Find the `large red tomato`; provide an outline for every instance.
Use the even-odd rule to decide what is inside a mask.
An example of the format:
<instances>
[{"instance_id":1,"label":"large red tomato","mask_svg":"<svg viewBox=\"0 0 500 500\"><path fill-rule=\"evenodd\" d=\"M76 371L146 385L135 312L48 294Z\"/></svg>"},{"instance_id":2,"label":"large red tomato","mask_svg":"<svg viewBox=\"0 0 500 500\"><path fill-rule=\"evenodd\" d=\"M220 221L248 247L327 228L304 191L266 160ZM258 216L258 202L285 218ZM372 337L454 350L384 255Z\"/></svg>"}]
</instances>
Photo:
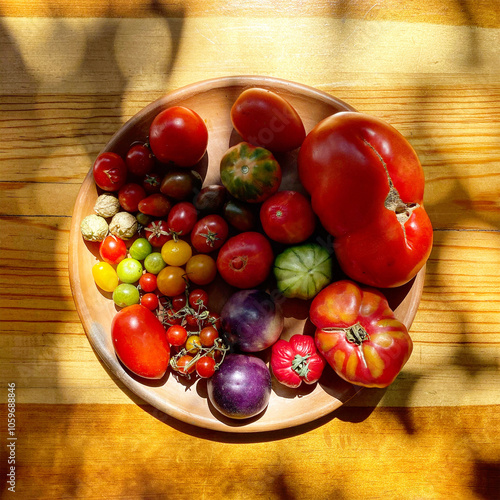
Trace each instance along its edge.
<instances>
[{"instance_id":1,"label":"large red tomato","mask_svg":"<svg viewBox=\"0 0 500 500\"><path fill-rule=\"evenodd\" d=\"M114 317L111 325L113 346L119 359L132 372L142 377L152 379L160 379L168 369L170 356L170 347L167 341L165 329L156 316L147 308L138 304L122 308Z\"/></svg>"},{"instance_id":2,"label":"large red tomato","mask_svg":"<svg viewBox=\"0 0 500 500\"><path fill-rule=\"evenodd\" d=\"M406 139L394 128L382 120L356 112L341 112L328 117L317 125L306 138L299 153L298 163L300 180L311 196L312 206L326 230L335 236L334 249L341 267L348 276L363 283L379 287L392 287L401 285L412 279L424 265L431 251L433 235L431 223L423 206L424 174L416 153Z\"/></svg>"},{"instance_id":3,"label":"large red tomato","mask_svg":"<svg viewBox=\"0 0 500 500\"><path fill-rule=\"evenodd\" d=\"M385 387L392 383L411 355L413 344L405 326L396 319L383 294L374 289L360 287L352 281L344 280L333 283L322 290L313 300L310 310L310 319L316 327L315 340L319 351L339 376L351 383L367 387Z\"/></svg>"},{"instance_id":4,"label":"large red tomato","mask_svg":"<svg viewBox=\"0 0 500 500\"><path fill-rule=\"evenodd\" d=\"M208 131L204 121L195 111L181 106L173 106L162 111L155 117L150 127L149 142L154 155L162 162L166 163L171 162L183 167L193 166L204 156L208 142Z\"/></svg>"},{"instance_id":5,"label":"large red tomato","mask_svg":"<svg viewBox=\"0 0 500 500\"><path fill-rule=\"evenodd\" d=\"M222 278L231 285L243 289L252 288L262 283L269 275L274 258L272 249L268 240L261 233L249 231L239 234L227 240L220 250L217 259L217 268Z\"/></svg>"},{"instance_id":6,"label":"large red tomato","mask_svg":"<svg viewBox=\"0 0 500 500\"><path fill-rule=\"evenodd\" d=\"M274 152L281 152L290 151L300 146L305 137L305 130L301 118L291 104L278 94L261 88L251 88L244 91L233 104L231 111L231 119L234 127L244 140L254 145L263 147Z\"/></svg>"}]
</instances>

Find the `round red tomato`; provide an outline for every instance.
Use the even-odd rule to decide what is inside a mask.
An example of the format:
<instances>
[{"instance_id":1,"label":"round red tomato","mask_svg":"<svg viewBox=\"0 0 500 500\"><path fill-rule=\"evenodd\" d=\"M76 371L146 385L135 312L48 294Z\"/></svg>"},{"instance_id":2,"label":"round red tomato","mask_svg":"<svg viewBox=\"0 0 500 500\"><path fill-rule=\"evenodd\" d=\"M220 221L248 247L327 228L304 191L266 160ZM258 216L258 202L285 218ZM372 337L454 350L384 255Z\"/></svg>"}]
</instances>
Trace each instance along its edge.
<instances>
[{"instance_id":1,"label":"round red tomato","mask_svg":"<svg viewBox=\"0 0 500 500\"><path fill-rule=\"evenodd\" d=\"M423 207L424 174L416 153L406 139L394 128L382 120L364 114L352 112L342 112L333 115L320 122L309 134L302 145L298 159L298 169L301 182L311 196L312 206L325 229L335 237L334 248L339 264L347 275L357 281L376 287L396 287L408 282L423 267L431 251L433 235L431 223Z\"/></svg>"},{"instance_id":2,"label":"round red tomato","mask_svg":"<svg viewBox=\"0 0 500 500\"><path fill-rule=\"evenodd\" d=\"M170 234L177 237L180 236L187 236L192 230L197 220L197 211L194 205L189 202L181 202L174 205L168 214L167 223Z\"/></svg>"},{"instance_id":3,"label":"round red tomato","mask_svg":"<svg viewBox=\"0 0 500 500\"><path fill-rule=\"evenodd\" d=\"M134 183L128 183L121 187L118 193L118 197L120 204L125 211L132 212L136 212L138 209L139 202L146 197L146 193L143 187L138 184Z\"/></svg>"},{"instance_id":4,"label":"round red tomato","mask_svg":"<svg viewBox=\"0 0 500 500\"><path fill-rule=\"evenodd\" d=\"M150 310L153 311L158 308L159 304L159 300L157 295L154 293L146 293L141 297L140 302L141 304Z\"/></svg>"},{"instance_id":5,"label":"round red tomato","mask_svg":"<svg viewBox=\"0 0 500 500\"><path fill-rule=\"evenodd\" d=\"M153 292L156 290L157 286L157 276L151 273L147 272L143 274L139 280L139 284L142 290L147 293Z\"/></svg>"},{"instance_id":6,"label":"round red tomato","mask_svg":"<svg viewBox=\"0 0 500 500\"><path fill-rule=\"evenodd\" d=\"M154 157L150 149L144 144L134 144L128 151L125 159L128 170L131 173L138 176L143 176L150 173L153 169L155 165Z\"/></svg>"},{"instance_id":7,"label":"round red tomato","mask_svg":"<svg viewBox=\"0 0 500 500\"><path fill-rule=\"evenodd\" d=\"M241 289L252 288L260 284L268 277L274 258L272 249L270 244L266 237L257 232L243 232L229 239L220 249L217 260L217 268L222 278L231 285Z\"/></svg>"},{"instance_id":8,"label":"round red tomato","mask_svg":"<svg viewBox=\"0 0 500 500\"><path fill-rule=\"evenodd\" d=\"M144 229L144 232L148 240L152 246L160 248L168 241L172 239L172 236L169 231L168 223L164 220L158 220L150 222Z\"/></svg>"},{"instance_id":9,"label":"round red tomato","mask_svg":"<svg viewBox=\"0 0 500 500\"><path fill-rule=\"evenodd\" d=\"M291 104L281 96L268 90L257 88L252 88L244 91L235 102L231 110L231 119L234 127L244 140L254 145L263 147L274 152L281 152L290 151L300 146L306 136L304 126L300 117Z\"/></svg>"},{"instance_id":10,"label":"round red tomato","mask_svg":"<svg viewBox=\"0 0 500 500\"><path fill-rule=\"evenodd\" d=\"M159 193L161 188L162 176L158 173L152 172L145 175L142 181L142 185L146 192L150 194Z\"/></svg>"},{"instance_id":11,"label":"round red tomato","mask_svg":"<svg viewBox=\"0 0 500 500\"><path fill-rule=\"evenodd\" d=\"M115 265L117 264L125 258L127 254L127 248L125 242L119 238L114 235L108 235L101 243L99 247L99 251L101 259L110 264Z\"/></svg>"},{"instance_id":12,"label":"round red tomato","mask_svg":"<svg viewBox=\"0 0 500 500\"><path fill-rule=\"evenodd\" d=\"M93 166L93 174L94 180L98 187L108 192L117 191L125 184L127 176L127 168L125 162L118 154L111 152L100 153Z\"/></svg>"},{"instance_id":13,"label":"round red tomato","mask_svg":"<svg viewBox=\"0 0 500 500\"><path fill-rule=\"evenodd\" d=\"M300 193L295 191L281 191L274 194L262 204L260 212L260 218L264 231L269 238L280 243L291 244L299 243L304 241L311 236L315 228L315 216L310 204L306 197Z\"/></svg>"},{"instance_id":14,"label":"round red tomato","mask_svg":"<svg viewBox=\"0 0 500 500\"><path fill-rule=\"evenodd\" d=\"M151 148L156 157L162 162L166 163L173 162L178 165L184 167L194 166L204 156L208 142L208 131L204 121L197 113L190 109L179 106L175 106L164 110L157 115L151 124L149 138Z\"/></svg>"},{"instance_id":15,"label":"round red tomato","mask_svg":"<svg viewBox=\"0 0 500 500\"><path fill-rule=\"evenodd\" d=\"M194 227L191 234L191 244L199 253L209 253L218 249L223 245L227 238L229 229L227 223L221 216L214 214L203 217L197 222Z\"/></svg>"},{"instance_id":16,"label":"round red tomato","mask_svg":"<svg viewBox=\"0 0 500 500\"><path fill-rule=\"evenodd\" d=\"M160 379L168 369L170 356L170 347L167 341L165 329L156 316L149 309L139 304L122 308L113 318L111 328L112 340L117 356L128 369L139 376L151 379Z\"/></svg>"}]
</instances>

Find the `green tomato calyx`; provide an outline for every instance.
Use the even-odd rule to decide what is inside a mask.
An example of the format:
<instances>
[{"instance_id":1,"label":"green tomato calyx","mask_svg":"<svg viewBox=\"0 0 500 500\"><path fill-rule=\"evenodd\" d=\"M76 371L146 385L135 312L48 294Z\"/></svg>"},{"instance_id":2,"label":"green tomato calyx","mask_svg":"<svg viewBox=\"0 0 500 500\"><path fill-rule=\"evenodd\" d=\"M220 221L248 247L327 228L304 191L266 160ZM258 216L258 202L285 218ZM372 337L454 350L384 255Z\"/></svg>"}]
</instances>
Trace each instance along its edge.
<instances>
[{"instance_id":1,"label":"green tomato calyx","mask_svg":"<svg viewBox=\"0 0 500 500\"><path fill-rule=\"evenodd\" d=\"M304 378L308 376L309 370L309 359L312 354L307 354L306 356L302 356L297 353L292 361L292 369L296 372L298 376Z\"/></svg>"}]
</instances>

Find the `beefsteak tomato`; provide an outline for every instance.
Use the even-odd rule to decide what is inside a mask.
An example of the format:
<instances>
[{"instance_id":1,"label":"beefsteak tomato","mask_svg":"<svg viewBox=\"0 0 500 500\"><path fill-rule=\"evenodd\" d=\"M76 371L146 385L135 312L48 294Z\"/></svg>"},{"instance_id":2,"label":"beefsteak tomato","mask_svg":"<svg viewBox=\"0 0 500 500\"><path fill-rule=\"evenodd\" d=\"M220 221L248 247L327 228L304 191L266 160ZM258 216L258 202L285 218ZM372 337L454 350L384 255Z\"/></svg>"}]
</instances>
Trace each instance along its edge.
<instances>
[{"instance_id":1,"label":"beefsteak tomato","mask_svg":"<svg viewBox=\"0 0 500 500\"><path fill-rule=\"evenodd\" d=\"M423 205L424 181L423 170L415 152L407 140L393 127L380 119L356 112L340 112L325 119L315 126L303 142L298 159L298 168L300 180L311 196L312 206L326 230L335 237L334 249L340 265L345 273L351 278L362 283L378 287L393 287L402 285L412 279L424 265L431 251L433 236L431 223Z\"/></svg>"},{"instance_id":2,"label":"beefsteak tomato","mask_svg":"<svg viewBox=\"0 0 500 500\"><path fill-rule=\"evenodd\" d=\"M350 383L366 387L386 387L392 383L411 355L413 344L404 324L397 320L386 299L382 293L374 289L361 287L349 280L342 280L329 285L313 299L310 309L310 319L316 327L315 341L319 351L338 375Z\"/></svg>"}]
</instances>

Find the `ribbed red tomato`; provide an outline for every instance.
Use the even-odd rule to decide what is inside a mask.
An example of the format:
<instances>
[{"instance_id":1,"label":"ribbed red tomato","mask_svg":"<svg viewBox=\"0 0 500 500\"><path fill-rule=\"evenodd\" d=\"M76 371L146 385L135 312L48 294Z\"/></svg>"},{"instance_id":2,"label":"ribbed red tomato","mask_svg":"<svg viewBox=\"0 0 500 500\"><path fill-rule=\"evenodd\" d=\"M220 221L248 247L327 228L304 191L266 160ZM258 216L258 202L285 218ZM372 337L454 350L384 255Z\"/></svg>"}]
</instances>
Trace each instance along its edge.
<instances>
[{"instance_id":1,"label":"ribbed red tomato","mask_svg":"<svg viewBox=\"0 0 500 500\"><path fill-rule=\"evenodd\" d=\"M339 376L351 383L367 387L385 387L392 383L411 355L413 343L404 324L397 320L386 299L382 293L374 289L361 287L349 280L342 280L327 286L313 300L310 310L310 319L316 327L315 340L319 351Z\"/></svg>"}]
</instances>

